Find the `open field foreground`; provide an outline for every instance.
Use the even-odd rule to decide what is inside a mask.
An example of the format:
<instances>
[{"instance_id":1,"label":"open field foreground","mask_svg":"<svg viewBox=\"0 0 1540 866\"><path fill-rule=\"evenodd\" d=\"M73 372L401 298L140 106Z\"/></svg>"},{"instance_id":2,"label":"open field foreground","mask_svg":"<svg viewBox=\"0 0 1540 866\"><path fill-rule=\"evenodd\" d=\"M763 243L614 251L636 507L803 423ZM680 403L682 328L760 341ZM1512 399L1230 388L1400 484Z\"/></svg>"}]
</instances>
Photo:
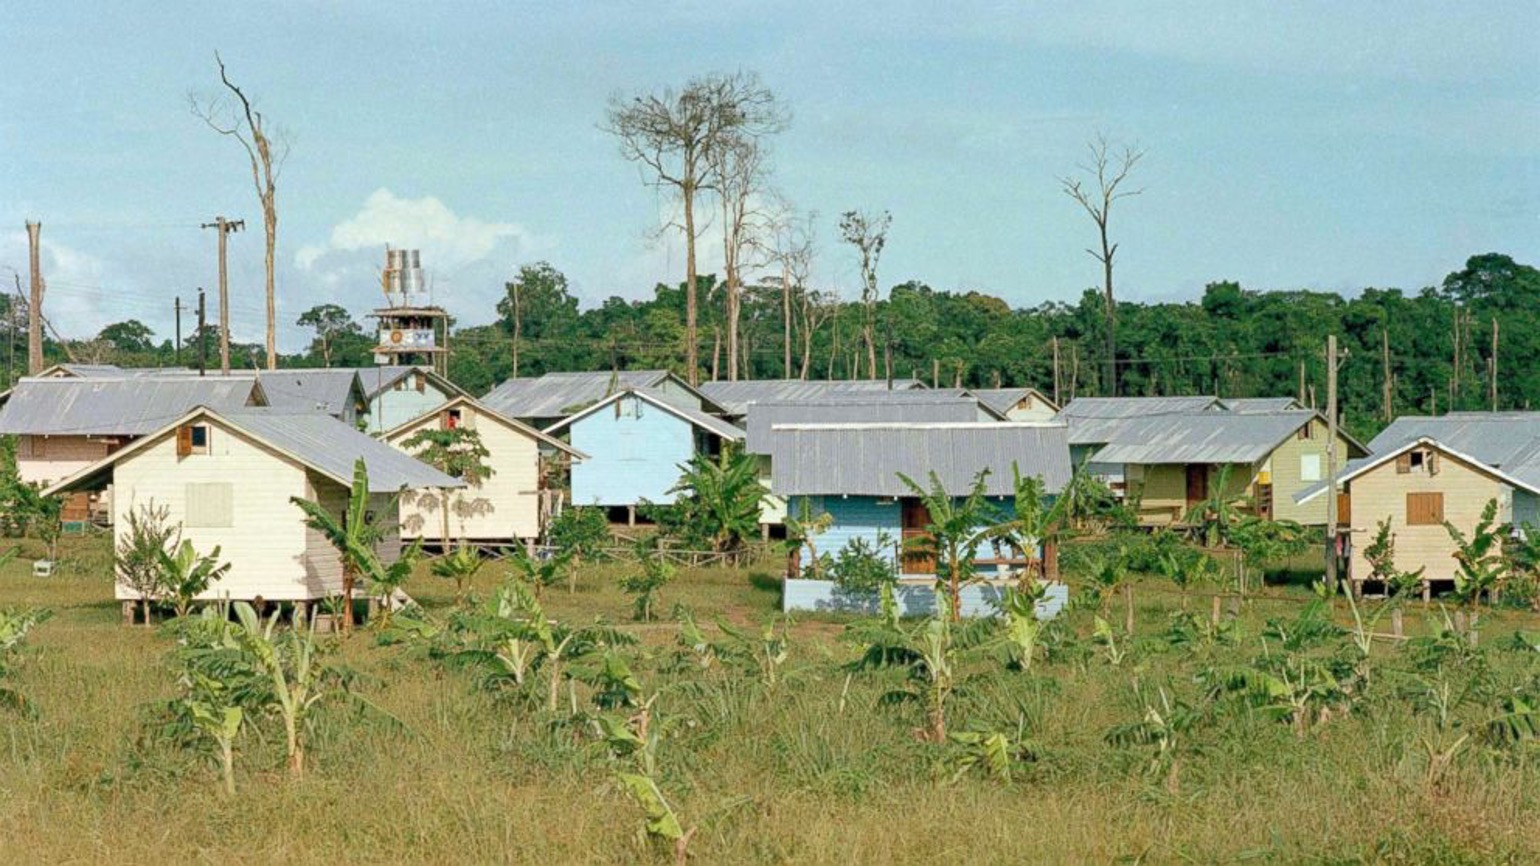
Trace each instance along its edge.
<instances>
[{"instance_id":1,"label":"open field foreground","mask_svg":"<svg viewBox=\"0 0 1540 866\"><path fill-rule=\"evenodd\" d=\"M633 626L629 599L615 587L620 565L585 568L572 595L563 583L545 591L546 614L566 624L604 618L642 641L619 649L651 710L655 781L684 828L697 827L687 857L696 863L1535 862L1540 859L1540 782L1535 719L1540 652L1514 635L1538 630L1531 613L1482 611L1479 649L1429 631L1440 609L1408 604L1405 645L1376 642L1364 661L1352 638L1350 608L1340 599L1328 615L1343 631L1308 617L1309 589L1269 587L1214 637L1206 598L1193 601L1190 627L1171 630L1179 596L1151 578L1136 583L1136 636L1095 639L1094 610L1076 609L1044 633L1029 672L1005 666L996 645L953 653L957 688L944 708L952 742L923 742L924 704L882 700L909 682L902 667L852 671L863 647L844 638L847 622L808 616L789 627L784 663L758 637L777 607L779 588L766 569L685 571L662 591L663 622ZM111 595L105 542L72 540L63 575L38 580L17 560L0 569L0 608L46 605L55 615L34 630L3 683L28 699L33 714L0 708L0 863L197 862L672 862L673 849L645 839L643 808L617 784L616 768L642 765L605 744L593 719L637 712L591 684L563 681L552 713L545 668L532 669L524 687L486 688L486 668L446 663L426 640L382 643L377 630L364 627L324 659L354 672L355 702L331 692L316 706L303 778L290 778L279 719L250 717L234 745L235 795L226 797L213 744L180 746L157 734L155 705L177 697L171 630L124 627ZM454 612L452 585L423 572L406 588L440 624ZM718 654L681 646L669 608L688 603ZM712 622L719 615L747 629L740 658ZM495 562L477 576L475 595L488 599L504 576ZM1121 597L1106 616L1122 625Z\"/></svg>"}]
</instances>

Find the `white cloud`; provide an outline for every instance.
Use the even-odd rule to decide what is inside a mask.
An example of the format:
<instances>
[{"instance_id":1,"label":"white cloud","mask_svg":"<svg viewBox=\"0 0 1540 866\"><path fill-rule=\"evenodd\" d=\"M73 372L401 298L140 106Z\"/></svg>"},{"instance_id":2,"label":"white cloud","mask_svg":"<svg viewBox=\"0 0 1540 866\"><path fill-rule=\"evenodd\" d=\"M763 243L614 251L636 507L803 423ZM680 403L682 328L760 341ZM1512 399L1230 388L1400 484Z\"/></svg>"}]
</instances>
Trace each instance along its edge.
<instances>
[{"instance_id":1,"label":"white cloud","mask_svg":"<svg viewBox=\"0 0 1540 866\"><path fill-rule=\"evenodd\" d=\"M308 271L329 252L352 252L365 249L381 250L386 245L422 250L424 259L444 268L455 268L486 258L508 241L531 243L533 238L521 225L510 222L488 222L475 217L458 215L435 196L426 196L414 199L398 197L387 188L380 188L369 196L358 213L335 226L325 244L304 246L295 254L296 265Z\"/></svg>"}]
</instances>

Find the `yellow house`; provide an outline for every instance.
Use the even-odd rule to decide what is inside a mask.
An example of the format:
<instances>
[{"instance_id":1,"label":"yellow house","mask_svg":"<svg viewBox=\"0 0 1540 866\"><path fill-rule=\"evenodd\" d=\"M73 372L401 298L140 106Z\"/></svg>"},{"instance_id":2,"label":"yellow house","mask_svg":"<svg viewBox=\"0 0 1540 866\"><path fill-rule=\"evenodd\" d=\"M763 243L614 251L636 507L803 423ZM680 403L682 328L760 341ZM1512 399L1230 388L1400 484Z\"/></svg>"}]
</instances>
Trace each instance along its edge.
<instances>
[{"instance_id":1,"label":"yellow house","mask_svg":"<svg viewBox=\"0 0 1540 866\"><path fill-rule=\"evenodd\" d=\"M266 409L234 410L222 413L199 406L44 491L50 495L114 486L114 543L122 542L128 533L128 515L146 507L164 508L172 525L203 554L220 547L219 558L232 566L227 575L200 597L206 600L221 599L308 602L341 594L341 557L322 535L309 528L291 496L320 502L341 520L352 488L355 460L362 458L368 468L370 501L378 513L394 509L393 497L409 487L460 487L461 483L327 415L286 413ZM393 534L381 542L381 553L393 562L400 544ZM128 603L140 597L132 588L118 584L116 598Z\"/></svg>"},{"instance_id":2,"label":"yellow house","mask_svg":"<svg viewBox=\"0 0 1540 866\"><path fill-rule=\"evenodd\" d=\"M1429 437L1421 437L1352 464L1339 478L1347 506L1342 522L1350 527L1349 575L1361 588L1371 571L1363 551L1374 539L1381 521L1387 521L1394 536L1394 566L1402 572L1424 569L1424 586L1454 579L1456 546L1445 526L1446 522L1469 535L1489 501L1498 502L1497 523L1511 524L1515 512L1532 511L1540 487ZM1325 485L1319 485L1302 496L1305 501L1324 501Z\"/></svg>"},{"instance_id":3,"label":"yellow house","mask_svg":"<svg viewBox=\"0 0 1540 866\"><path fill-rule=\"evenodd\" d=\"M404 533L434 547L456 540L501 544L540 537L548 517L559 507L565 470L572 460L582 460L587 456L564 442L462 395L383 434L385 443L407 452L406 442L423 430L473 429L488 454L484 462L492 471L490 477L449 494L449 539L444 538L444 513L440 508L441 492L429 489L415 490L400 499L400 520Z\"/></svg>"},{"instance_id":4,"label":"yellow house","mask_svg":"<svg viewBox=\"0 0 1540 866\"><path fill-rule=\"evenodd\" d=\"M1239 412L1211 409L1124 419L1116 428L1109 443L1089 453L1092 466L1120 468L1127 502L1136 504L1142 525L1157 526L1181 522L1194 505L1209 499L1221 485L1229 498L1250 498L1252 511L1270 519L1288 520L1307 525L1326 524L1325 500L1298 502L1294 498L1326 478L1329 431L1326 419L1312 410ZM1368 452L1364 446L1339 431L1336 456L1341 465Z\"/></svg>"}]
</instances>

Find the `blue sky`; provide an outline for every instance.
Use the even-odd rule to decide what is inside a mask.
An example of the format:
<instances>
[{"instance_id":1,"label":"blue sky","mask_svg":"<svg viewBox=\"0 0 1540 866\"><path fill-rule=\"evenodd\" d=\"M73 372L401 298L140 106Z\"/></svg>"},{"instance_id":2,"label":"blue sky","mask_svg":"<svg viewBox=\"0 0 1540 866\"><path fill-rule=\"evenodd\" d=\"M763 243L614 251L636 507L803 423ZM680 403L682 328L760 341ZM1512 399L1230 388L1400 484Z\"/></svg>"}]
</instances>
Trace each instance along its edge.
<instances>
[{"instance_id":1,"label":"blue sky","mask_svg":"<svg viewBox=\"0 0 1540 866\"><path fill-rule=\"evenodd\" d=\"M1532 2L1469 4L1235 3L746 3L462 3L30 4L9 10L7 46L0 63L0 280L26 270L23 221L42 219L50 317L66 336L89 336L104 323L137 317L169 337L171 297L215 284L213 233L196 227L218 213L247 219L250 232L232 238L232 329L240 340L261 339L261 217L239 146L209 131L187 111L188 91L215 93L214 49L293 143L280 181L279 296L283 348L305 345L293 318L313 304L335 300L361 315L380 299L373 276L385 243L421 247L440 300L468 324L489 320L503 280L523 262L546 258L568 274L583 302L648 294L654 282L682 279L680 244L656 231L668 208L598 127L609 95L653 90L707 72L753 69L792 109L792 125L775 143L776 186L789 200L820 215L819 285L855 290L855 257L834 236L840 211L888 208L895 218L880 271L884 285L915 278L942 289L980 289L1021 305L1073 299L1098 279L1091 224L1057 188L1098 130L1147 150L1136 180L1146 191L1114 212L1121 296L1137 299L1193 299L1210 280L1235 279L1252 288L1417 288L1437 282L1470 255L1493 250L1540 262L1540 6Z\"/></svg>"}]
</instances>

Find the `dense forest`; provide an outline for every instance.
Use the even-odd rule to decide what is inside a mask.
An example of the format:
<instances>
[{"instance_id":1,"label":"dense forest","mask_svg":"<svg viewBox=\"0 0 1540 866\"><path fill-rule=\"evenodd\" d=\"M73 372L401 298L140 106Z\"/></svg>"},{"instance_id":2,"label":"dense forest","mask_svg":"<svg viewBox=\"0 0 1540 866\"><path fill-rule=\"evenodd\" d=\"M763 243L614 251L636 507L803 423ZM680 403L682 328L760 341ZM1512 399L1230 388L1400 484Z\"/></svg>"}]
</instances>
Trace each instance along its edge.
<instances>
[{"instance_id":1,"label":"dense forest","mask_svg":"<svg viewBox=\"0 0 1540 866\"><path fill-rule=\"evenodd\" d=\"M1178 303L1121 302L1116 306L1118 393L1127 395L1208 394L1223 396L1290 395L1325 404L1325 337L1335 331L1344 354L1340 368L1342 408L1349 428L1366 437L1379 429L1388 415L1491 408L1493 397L1492 355L1496 336L1496 407L1522 410L1540 401L1540 272L1503 254L1476 255L1439 285L1415 292L1368 287L1352 298L1319 291L1252 291L1232 282L1211 282L1197 301ZM938 291L912 280L893 286L876 305L879 373L966 386L1030 385L1061 398L1105 394L1105 310L1101 293L1089 288L1079 303L1017 308L990 294ZM491 323L454 329L450 377L475 394L514 374L529 376L560 370L668 368L684 374L684 287L658 285L649 300L615 298L582 310L562 274L548 263L521 267ZM863 304L776 281L745 287L741 316L741 366L737 378L843 378L864 367ZM162 366L175 362L175 346L132 319L106 327L93 341L48 342L47 359ZM315 334L308 352L279 359L283 366L368 365L372 338L347 310L325 304L305 312L296 322ZM725 366L725 316L716 277L700 276L700 379L730 378ZM6 372L19 372L25 361L25 328L19 328ZM261 364L260 344L231 347L240 367ZM181 363L196 364L197 333L185 337ZM18 318L0 306L7 327ZM211 326L210 357L217 355Z\"/></svg>"}]
</instances>

